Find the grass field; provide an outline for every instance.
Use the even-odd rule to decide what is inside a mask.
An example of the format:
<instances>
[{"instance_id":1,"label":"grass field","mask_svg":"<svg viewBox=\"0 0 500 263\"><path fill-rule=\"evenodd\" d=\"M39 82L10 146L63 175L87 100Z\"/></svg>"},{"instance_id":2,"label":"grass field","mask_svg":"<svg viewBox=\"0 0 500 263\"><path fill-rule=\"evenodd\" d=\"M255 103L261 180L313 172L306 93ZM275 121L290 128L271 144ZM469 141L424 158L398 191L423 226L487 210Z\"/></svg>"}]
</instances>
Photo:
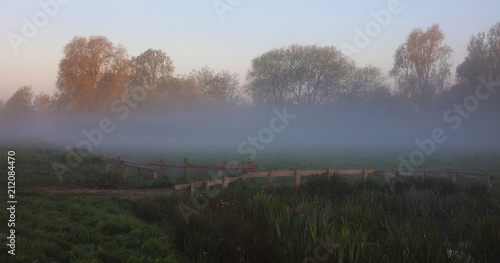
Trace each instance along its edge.
<instances>
[{"instance_id":1,"label":"grass field","mask_svg":"<svg viewBox=\"0 0 500 263\"><path fill-rule=\"evenodd\" d=\"M125 183L119 181L114 171L106 175L103 159L109 152L140 163L162 159L181 163L186 156L190 162L213 163L246 160L234 150L190 149L136 149L131 150L109 149L100 155L91 155L61 177L54 175L53 163L67 164L67 152L52 146L43 144L2 146L0 155L5 161L8 148L16 150L16 256L9 256L6 244L0 248L1 262L500 262L500 183L494 178L492 191L487 191L483 182L460 180L455 185L446 179L417 178L392 181L381 178L372 178L364 183L359 176L335 176L329 182L325 175L305 178L300 189L296 189L292 178L277 180L273 187L266 186L266 179L234 182L226 189L213 188L208 192L198 191L194 199L189 198L189 192L178 192L168 196L146 197L136 200L116 198L102 199L64 194L47 196L26 190L36 187L63 188L136 189L168 188L181 179L182 169L167 170L168 178L153 179L130 172ZM350 168L368 168L382 170L395 170L398 164L398 155L407 156L409 151L389 149L268 149L259 153L254 161L260 170ZM473 151L441 150L428 157L419 170L489 172L495 178L500 178L500 151ZM8 210L0 209L0 235L8 236ZM189 172L189 180L194 181L209 178L207 170L194 170ZM7 186L7 176L2 176L0 183ZM8 171L5 162L0 164L1 171ZM1 196L7 208L7 194Z\"/></svg>"}]
</instances>

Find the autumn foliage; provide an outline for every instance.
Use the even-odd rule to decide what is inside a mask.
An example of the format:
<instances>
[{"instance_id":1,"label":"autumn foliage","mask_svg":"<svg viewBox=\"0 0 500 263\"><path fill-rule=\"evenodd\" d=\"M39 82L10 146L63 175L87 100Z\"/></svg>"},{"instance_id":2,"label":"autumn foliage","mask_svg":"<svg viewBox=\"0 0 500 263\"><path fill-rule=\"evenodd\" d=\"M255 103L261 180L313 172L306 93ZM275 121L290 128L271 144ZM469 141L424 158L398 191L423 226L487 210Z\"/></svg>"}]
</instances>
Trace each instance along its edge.
<instances>
[{"instance_id":1,"label":"autumn foliage","mask_svg":"<svg viewBox=\"0 0 500 263\"><path fill-rule=\"evenodd\" d=\"M333 46L303 45L295 44L285 47L271 49L254 58L246 76L246 83L241 84L239 74L225 70L218 71L206 66L185 75L174 75L174 63L164 50L151 48L137 56L130 57L124 46L112 43L106 36L75 36L64 48L57 75L56 88L52 95L41 93L35 95L31 86L22 86L6 101L0 101L0 115L18 115L36 112L45 115L55 112L92 113L108 111L118 100L122 103L141 89L148 91L143 101L138 107L144 109L162 109L197 104L221 105L226 104L284 104L313 107L357 103L375 103L394 106L408 111L418 111L443 102L449 103L453 99L462 99L481 82L479 77L484 78L492 77L494 82L500 75L500 23L496 23L487 33L479 33L471 37L467 47L468 53L465 59L457 68L457 77L455 81L451 78L451 56L453 51L445 42L445 35L437 23L426 29L415 28L395 51L393 68L388 75L395 81L390 82L380 68L372 65L360 66ZM484 103L484 107L497 108L496 99Z\"/></svg>"}]
</instances>

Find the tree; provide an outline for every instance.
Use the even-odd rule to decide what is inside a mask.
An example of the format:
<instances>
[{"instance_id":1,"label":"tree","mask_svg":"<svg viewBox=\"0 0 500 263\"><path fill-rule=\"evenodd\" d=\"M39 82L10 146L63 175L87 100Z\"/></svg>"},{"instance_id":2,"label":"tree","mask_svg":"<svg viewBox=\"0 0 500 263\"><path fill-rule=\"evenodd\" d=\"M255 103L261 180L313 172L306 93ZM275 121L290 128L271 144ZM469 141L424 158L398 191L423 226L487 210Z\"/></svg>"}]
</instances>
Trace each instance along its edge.
<instances>
[{"instance_id":1,"label":"tree","mask_svg":"<svg viewBox=\"0 0 500 263\"><path fill-rule=\"evenodd\" d=\"M443 90L447 79L450 74L450 69L451 65L449 61L451 55L453 51L449 46L442 43L445 37L438 24L435 24L425 31L419 28L414 29L409 35L406 41L396 51L394 58L395 59L393 68L389 74L395 78L398 91L419 111L437 92Z\"/></svg>"},{"instance_id":2,"label":"tree","mask_svg":"<svg viewBox=\"0 0 500 263\"><path fill-rule=\"evenodd\" d=\"M10 115L22 115L31 112L33 109L33 98L34 94L31 86L23 86L18 88L18 90L9 98L5 104L5 111Z\"/></svg>"},{"instance_id":3,"label":"tree","mask_svg":"<svg viewBox=\"0 0 500 263\"><path fill-rule=\"evenodd\" d=\"M133 73L130 79L130 84L132 87L139 86L157 86L160 82L165 80L171 77L174 71L174 66L172 61L169 56L167 56L165 52L161 50L148 49L148 50L144 52L138 56L132 58L132 65Z\"/></svg>"},{"instance_id":4,"label":"tree","mask_svg":"<svg viewBox=\"0 0 500 263\"><path fill-rule=\"evenodd\" d=\"M332 46L321 47L314 45L310 46L292 45L288 47L270 50L252 60L252 66L247 75L247 90L251 95L254 101L258 103L292 103L298 105L317 106L328 102L332 103L350 97L362 96L366 94L366 90L375 85L368 76L361 81L359 73L376 72L375 67L364 69L358 69L355 63Z\"/></svg>"},{"instance_id":5,"label":"tree","mask_svg":"<svg viewBox=\"0 0 500 263\"><path fill-rule=\"evenodd\" d=\"M292 73L290 68L285 64L289 63L286 56L284 47L279 49L275 49L268 51L252 60L252 65L246 77L248 82L247 89L254 101L258 103L284 103L288 98L287 87L291 81L289 77Z\"/></svg>"},{"instance_id":6,"label":"tree","mask_svg":"<svg viewBox=\"0 0 500 263\"><path fill-rule=\"evenodd\" d=\"M372 65L370 65L363 67L357 67L349 72L348 77L345 83L346 88L340 90L344 92L338 94L339 98L349 101L355 100L364 102L385 100L391 96L390 93L386 78L382 73L381 69Z\"/></svg>"},{"instance_id":7,"label":"tree","mask_svg":"<svg viewBox=\"0 0 500 263\"><path fill-rule=\"evenodd\" d=\"M488 34L482 32L472 36L467 47L468 53L465 59L456 69L457 77L458 82L465 84L474 88L479 82L479 76L487 79L491 76L493 78L500 78L500 23L498 23L489 30Z\"/></svg>"},{"instance_id":8,"label":"tree","mask_svg":"<svg viewBox=\"0 0 500 263\"><path fill-rule=\"evenodd\" d=\"M77 112L86 112L102 110L109 106L114 99L124 95L126 90L126 83L130 75L130 61L124 47L120 46L115 46L105 36L94 36L84 37L75 36L64 48L64 55L59 64L59 70L56 84L60 97L66 98L67 104L65 108Z\"/></svg>"},{"instance_id":9,"label":"tree","mask_svg":"<svg viewBox=\"0 0 500 263\"><path fill-rule=\"evenodd\" d=\"M3 100L0 99L0 119L1 121L4 117L3 118L4 112L4 108L5 104Z\"/></svg>"},{"instance_id":10,"label":"tree","mask_svg":"<svg viewBox=\"0 0 500 263\"><path fill-rule=\"evenodd\" d=\"M238 93L239 82L237 73L231 73L227 70L223 70L217 73L212 69L206 66L198 70L193 70L190 74L189 78L193 81L195 86L202 98L206 101L217 103L225 103L227 102L232 103L237 99Z\"/></svg>"},{"instance_id":11,"label":"tree","mask_svg":"<svg viewBox=\"0 0 500 263\"><path fill-rule=\"evenodd\" d=\"M33 106L34 104L34 108L38 113L45 114L46 114L52 111L53 110L52 108L53 98L52 98L47 94L40 92L39 94L35 96Z\"/></svg>"}]
</instances>

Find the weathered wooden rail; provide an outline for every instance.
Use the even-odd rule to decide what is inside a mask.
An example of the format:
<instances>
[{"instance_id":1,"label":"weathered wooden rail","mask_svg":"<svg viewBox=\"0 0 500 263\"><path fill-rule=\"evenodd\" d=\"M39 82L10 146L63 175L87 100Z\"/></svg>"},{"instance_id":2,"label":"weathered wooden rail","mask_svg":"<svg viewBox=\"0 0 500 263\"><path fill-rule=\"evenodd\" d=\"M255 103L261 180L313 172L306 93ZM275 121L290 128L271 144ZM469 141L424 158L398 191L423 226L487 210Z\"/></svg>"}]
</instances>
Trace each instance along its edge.
<instances>
[{"instance_id":1,"label":"weathered wooden rail","mask_svg":"<svg viewBox=\"0 0 500 263\"><path fill-rule=\"evenodd\" d=\"M171 167L184 168L184 178L187 182L187 168L197 168L218 169L219 179L222 179L222 169L241 169L246 170L250 172L254 169L258 169L258 166L252 163L253 162L249 159L247 164L233 164L235 165L229 164L225 165L220 163L218 164L206 164L188 163L186 158L184 158L184 164L170 163L165 163L162 158L159 162L148 162L147 165L157 166L159 167L161 176L163 176L164 172L164 167Z\"/></svg>"},{"instance_id":2,"label":"weathered wooden rail","mask_svg":"<svg viewBox=\"0 0 500 263\"><path fill-rule=\"evenodd\" d=\"M121 174L122 166L125 167L125 171L122 180L126 180L129 169L134 169L138 171L139 175L141 174L141 170L144 170L148 172L153 172L154 174L154 178L157 178L157 174L161 170L157 167L148 165L132 163L130 160L125 161L121 159L118 155L117 159L113 159L111 153L108 158L104 159L107 163L106 173L107 172L109 172L111 164L116 164L117 166L117 172L119 177L121 177Z\"/></svg>"},{"instance_id":3,"label":"weathered wooden rail","mask_svg":"<svg viewBox=\"0 0 500 263\"><path fill-rule=\"evenodd\" d=\"M164 162L162 158L159 162L149 162L145 164L138 164L127 161L123 161L118 155L117 159L113 159L111 153L106 160L107 164L106 172L109 172L111 163L116 163L117 167L118 175L121 176L121 167L125 166L125 173L123 179L125 181L129 169L137 169L139 173L142 169L153 173L156 179L159 172L162 178L165 174L164 167L184 168L184 179L187 180L187 168L195 168L218 169L219 175L219 179L215 180L208 180L201 182L195 182L191 183L174 185L174 190L190 190L193 198L195 189L204 187L207 189L215 185L223 185L224 189L231 183L240 179L244 180L254 178L268 178L268 185L272 185L274 177L295 177L295 182L298 189L300 187L301 177L315 175L327 175L329 180L334 174L341 175L362 175L365 181L370 177L368 175L390 177L450 177L453 184L459 178L472 179L484 181L488 190L492 188L492 178L489 173L483 174L479 173L459 172L421 171L406 172L392 171L378 171L375 169L334 169L312 170L289 170L251 171L258 168L250 159L247 164L206 164L188 163L186 157L183 164ZM222 169L233 169L246 170L247 173L238 177L222 177Z\"/></svg>"},{"instance_id":4,"label":"weathered wooden rail","mask_svg":"<svg viewBox=\"0 0 500 263\"><path fill-rule=\"evenodd\" d=\"M369 174L375 172L375 169L326 169L322 170L295 170L265 171L249 172L241 176L237 177L224 177L223 179L213 180L209 180L202 182L195 182L186 184L182 184L174 185L174 188L176 191L181 190L191 190L191 197L195 196L194 195L195 188L203 188L207 189L212 186L217 185L223 184L223 188L228 187L229 183L235 182L240 179L244 180L252 178L264 178L268 177L269 181L268 185L272 185L274 177L280 177L295 176L296 180L295 180L297 188L300 187L300 181L302 176L318 175L327 174L329 179L335 174L340 175L352 175L359 174L364 175L364 179L366 180Z\"/></svg>"},{"instance_id":5,"label":"weathered wooden rail","mask_svg":"<svg viewBox=\"0 0 500 263\"><path fill-rule=\"evenodd\" d=\"M209 189L211 186L223 184L223 188L226 188L231 183L241 179L244 180L252 178L269 178L268 185L272 185L274 177L280 177L295 176L295 182L298 189L300 185L301 176L320 175L326 174L329 180L334 174L339 175L363 175L365 182L369 177L369 175L394 177L398 176L405 177L450 177L453 184L456 183L456 178L484 180L489 191L492 187L491 182L492 178L490 174L469 173L461 172L439 172L429 171L409 172L387 171L378 171L374 169L325 169L323 170L298 170L262 171L250 172L238 177L224 177L223 179L213 180L209 180L202 182L196 182L185 184L174 185L174 189L177 191L184 190L191 190L191 197L194 197L195 188L202 188Z\"/></svg>"},{"instance_id":6,"label":"weathered wooden rail","mask_svg":"<svg viewBox=\"0 0 500 263\"><path fill-rule=\"evenodd\" d=\"M241 169L250 172L254 169L258 169L257 165L253 164L251 160L248 160L248 164L229 164L225 165L220 163L218 164L208 164L188 163L186 158L184 158L184 163L180 164L176 163L170 163L164 162L162 158L159 162L149 162L145 164L141 164L133 163L129 160L127 161L121 160L121 157L119 155L116 160L112 158L112 153L105 160L107 164L106 172L109 172L110 168L110 164L117 164L117 172L120 178L121 176L122 165L125 168L125 173L122 180L125 180L129 169L133 169L137 170L140 175L142 169L143 170L154 173L154 178L158 178L158 172L162 178L165 174L164 167L184 168L184 178L187 182L187 168L199 168L214 169L218 169L219 177L222 181L222 169Z\"/></svg>"}]
</instances>

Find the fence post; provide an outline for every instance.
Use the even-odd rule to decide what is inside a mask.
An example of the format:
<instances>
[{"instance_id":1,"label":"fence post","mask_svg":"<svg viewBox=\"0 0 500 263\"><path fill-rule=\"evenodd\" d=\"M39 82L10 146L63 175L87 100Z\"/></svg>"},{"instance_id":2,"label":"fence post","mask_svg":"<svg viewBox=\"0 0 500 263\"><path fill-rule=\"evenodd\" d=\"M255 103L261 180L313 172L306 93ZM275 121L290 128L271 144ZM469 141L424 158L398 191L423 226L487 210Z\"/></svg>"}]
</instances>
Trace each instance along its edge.
<instances>
[{"instance_id":1,"label":"fence post","mask_svg":"<svg viewBox=\"0 0 500 263\"><path fill-rule=\"evenodd\" d=\"M486 175L486 182L488 190L489 191L491 191L492 187L491 178L491 176L488 172Z\"/></svg>"},{"instance_id":2,"label":"fence post","mask_svg":"<svg viewBox=\"0 0 500 263\"><path fill-rule=\"evenodd\" d=\"M270 170L269 175L269 181L268 185L271 186L272 185L273 177L273 170Z\"/></svg>"},{"instance_id":3,"label":"fence post","mask_svg":"<svg viewBox=\"0 0 500 263\"><path fill-rule=\"evenodd\" d=\"M222 169L220 168L218 169L219 179L222 179ZM222 163L220 162L218 163L217 164L217 165L221 165L222 167Z\"/></svg>"},{"instance_id":4,"label":"fence post","mask_svg":"<svg viewBox=\"0 0 500 263\"><path fill-rule=\"evenodd\" d=\"M229 179L228 177L224 177L223 182L223 188L227 188L228 187Z\"/></svg>"},{"instance_id":5,"label":"fence post","mask_svg":"<svg viewBox=\"0 0 500 263\"><path fill-rule=\"evenodd\" d=\"M108 173L110 168L110 164L108 161L107 164L106 173ZM109 154L109 158L111 159L112 158L112 154Z\"/></svg>"},{"instance_id":6,"label":"fence post","mask_svg":"<svg viewBox=\"0 0 500 263\"><path fill-rule=\"evenodd\" d=\"M153 175L155 180L156 178L157 180L157 171L154 171Z\"/></svg>"},{"instance_id":7,"label":"fence post","mask_svg":"<svg viewBox=\"0 0 500 263\"><path fill-rule=\"evenodd\" d=\"M121 177L121 159L119 155L117 158L118 163L117 161L117 165L118 177Z\"/></svg>"},{"instance_id":8,"label":"fence post","mask_svg":"<svg viewBox=\"0 0 500 263\"><path fill-rule=\"evenodd\" d=\"M426 177L425 176L425 171L420 172L422 173L422 178Z\"/></svg>"},{"instance_id":9,"label":"fence post","mask_svg":"<svg viewBox=\"0 0 500 263\"><path fill-rule=\"evenodd\" d=\"M456 183L456 174L454 171L452 174L452 183Z\"/></svg>"},{"instance_id":10,"label":"fence post","mask_svg":"<svg viewBox=\"0 0 500 263\"><path fill-rule=\"evenodd\" d=\"M329 181L334 174L334 169L328 169L328 177Z\"/></svg>"},{"instance_id":11,"label":"fence post","mask_svg":"<svg viewBox=\"0 0 500 263\"><path fill-rule=\"evenodd\" d=\"M184 158L184 180L187 181L187 158Z\"/></svg>"},{"instance_id":12,"label":"fence post","mask_svg":"<svg viewBox=\"0 0 500 263\"><path fill-rule=\"evenodd\" d=\"M296 185L298 189L300 186L300 170L297 169L296 172Z\"/></svg>"},{"instance_id":13,"label":"fence post","mask_svg":"<svg viewBox=\"0 0 500 263\"><path fill-rule=\"evenodd\" d=\"M364 177L364 181L367 181L368 177L368 172L366 168L364 168L363 171Z\"/></svg>"},{"instance_id":14,"label":"fence post","mask_svg":"<svg viewBox=\"0 0 500 263\"><path fill-rule=\"evenodd\" d=\"M248 164L251 165L252 163L252 161L249 157L248 162ZM252 170L250 167L248 170L247 168L247 173L253 172L252 171Z\"/></svg>"},{"instance_id":15,"label":"fence post","mask_svg":"<svg viewBox=\"0 0 500 263\"><path fill-rule=\"evenodd\" d=\"M129 168L129 166L126 166L125 171L124 178L123 176L123 181L125 181L126 180ZM129 164L131 161L129 158L128 160Z\"/></svg>"},{"instance_id":16,"label":"fence post","mask_svg":"<svg viewBox=\"0 0 500 263\"><path fill-rule=\"evenodd\" d=\"M160 178L163 178L164 174L164 172L163 159L161 159L160 162L161 162L160 173Z\"/></svg>"},{"instance_id":17,"label":"fence post","mask_svg":"<svg viewBox=\"0 0 500 263\"><path fill-rule=\"evenodd\" d=\"M194 196L194 189L195 191L194 183L192 183L190 184L191 198L195 197Z\"/></svg>"}]
</instances>

